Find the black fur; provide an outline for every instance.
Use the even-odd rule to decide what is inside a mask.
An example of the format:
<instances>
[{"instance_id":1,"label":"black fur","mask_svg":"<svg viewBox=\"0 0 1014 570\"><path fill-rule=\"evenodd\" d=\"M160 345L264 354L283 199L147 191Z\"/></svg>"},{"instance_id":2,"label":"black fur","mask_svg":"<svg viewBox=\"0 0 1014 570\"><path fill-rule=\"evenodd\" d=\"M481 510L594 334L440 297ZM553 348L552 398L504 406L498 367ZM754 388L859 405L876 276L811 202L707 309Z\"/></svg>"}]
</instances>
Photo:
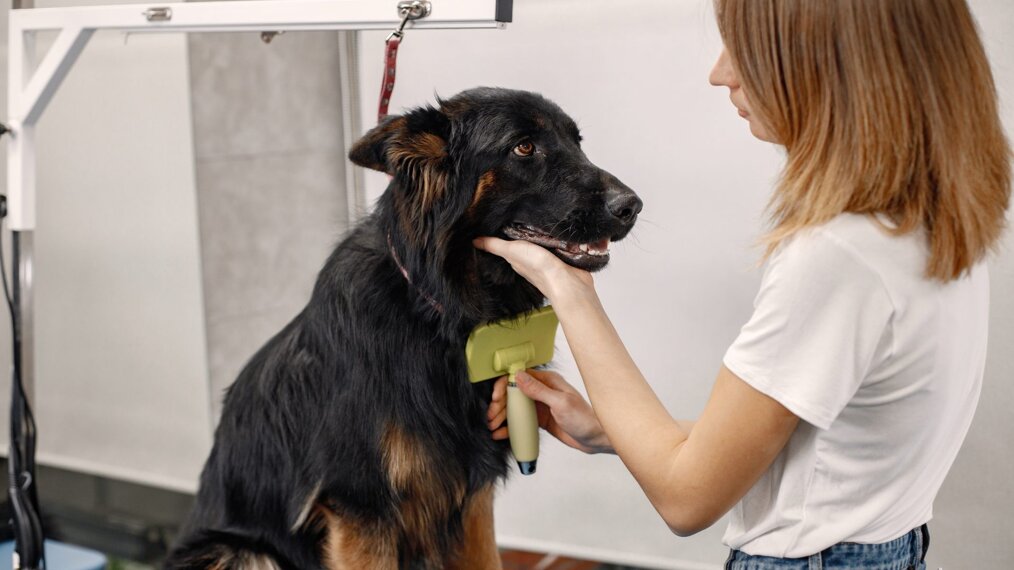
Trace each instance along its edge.
<instances>
[{"instance_id":1,"label":"black fur","mask_svg":"<svg viewBox=\"0 0 1014 570\"><path fill-rule=\"evenodd\" d=\"M381 439L393 425L423 445L442 481L459 481L469 494L501 480L508 473L508 447L492 440L484 420L492 383L469 384L463 350L468 333L478 324L536 308L544 302L543 296L497 257L475 250L470 241L479 235L501 235L505 227L518 221L549 229L554 236L576 241L623 238L634 221L610 215L606 202L618 194L635 196L613 177L591 164L581 150L577 126L556 105L533 93L483 87L388 120L366 135L352 150L349 157L358 164L387 171L394 178L373 212L338 245L320 273L306 308L254 355L227 393L213 449L203 471L196 505L182 538L166 564L167 568L206 568L226 552L232 561L247 555L269 555L280 568L322 568L320 528L308 525L294 529L309 496L344 519L393 528L399 533L399 559L401 568L439 568L441 563L414 549L412 537L398 529L399 498L384 467ZM441 520L441 549L453 549L461 536L460 510ZM525 158L512 151L521 141L532 141L537 152ZM492 181L477 202L476 189L484 175ZM411 283L401 273L395 255L408 272Z\"/></svg>"}]
</instances>

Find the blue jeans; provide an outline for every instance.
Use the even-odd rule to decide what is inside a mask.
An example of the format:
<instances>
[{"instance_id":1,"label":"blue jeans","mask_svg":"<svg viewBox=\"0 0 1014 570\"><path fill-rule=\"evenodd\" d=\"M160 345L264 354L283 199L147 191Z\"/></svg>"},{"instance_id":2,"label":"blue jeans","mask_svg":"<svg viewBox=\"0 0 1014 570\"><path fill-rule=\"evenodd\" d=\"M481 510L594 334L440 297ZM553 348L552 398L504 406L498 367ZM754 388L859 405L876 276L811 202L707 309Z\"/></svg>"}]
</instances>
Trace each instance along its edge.
<instances>
[{"instance_id":1,"label":"blue jeans","mask_svg":"<svg viewBox=\"0 0 1014 570\"><path fill-rule=\"evenodd\" d=\"M735 550L731 552L725 566L725 570L926 570L925 555L929 545L928 527L924 525L899 538L885 543L876 544L840 543L807 558L777 558L762 556L754 556Z\"/></svg>"}]
</instances>

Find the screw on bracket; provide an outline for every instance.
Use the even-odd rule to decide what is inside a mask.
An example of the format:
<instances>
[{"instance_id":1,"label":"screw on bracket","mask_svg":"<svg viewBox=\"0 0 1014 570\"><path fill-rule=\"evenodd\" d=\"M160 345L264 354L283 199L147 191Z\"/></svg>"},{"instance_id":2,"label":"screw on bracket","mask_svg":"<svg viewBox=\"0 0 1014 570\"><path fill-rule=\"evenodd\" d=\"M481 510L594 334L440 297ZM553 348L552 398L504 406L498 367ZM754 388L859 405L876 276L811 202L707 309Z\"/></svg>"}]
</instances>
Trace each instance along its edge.
<instances>
[{"instance_id":1,"label":"screw on bracket","mask_svg":"<svg viewBox=\"0 0 1014 570\"><path fill-rule=\"evenodd\" d=\"M141 13L150 22L169 21L172 17L172 9L169 7L152 7Z\"/></svg>"}]
</instances>

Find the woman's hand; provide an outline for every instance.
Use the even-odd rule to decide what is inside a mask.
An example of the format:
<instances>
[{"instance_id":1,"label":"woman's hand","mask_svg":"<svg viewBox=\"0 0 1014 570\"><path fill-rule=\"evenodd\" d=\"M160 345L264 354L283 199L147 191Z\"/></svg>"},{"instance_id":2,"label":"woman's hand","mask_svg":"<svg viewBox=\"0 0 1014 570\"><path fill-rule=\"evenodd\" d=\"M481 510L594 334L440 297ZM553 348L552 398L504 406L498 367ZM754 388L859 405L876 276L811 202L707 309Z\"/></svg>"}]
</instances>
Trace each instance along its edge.
<instances>
[{"instance_id":1,"label":"woman's hand","mask_svg":"<svg viewBox=\"0 0 1014 570\"><path fill-rule=\"evenodd\" d=\"M551 304L555 305L560 301L580 295L595 295L591 273L569 266L545 248L523 240L509 241L492 237L482 237L473 241L474 247L504 258L514 270L542 292Z\"/></svg>"},{"instance_id":2,"label":"woman's hand","mask_svg":"<svg viewBox=\"0 0 1014 570\"><path fill-rule=\"evenodd\" d=\"M531 370L517 373L517 383L522 392L535 401L540 426L566 445L587 453L614 453L609 441L589 403L559 374L548 371ZM492 437L499 440L509 438L508 426L502 426L506 417L507 377L501 377L495 384L487 416L489 428L493 431Z\"/></svg>"}]
</instances>

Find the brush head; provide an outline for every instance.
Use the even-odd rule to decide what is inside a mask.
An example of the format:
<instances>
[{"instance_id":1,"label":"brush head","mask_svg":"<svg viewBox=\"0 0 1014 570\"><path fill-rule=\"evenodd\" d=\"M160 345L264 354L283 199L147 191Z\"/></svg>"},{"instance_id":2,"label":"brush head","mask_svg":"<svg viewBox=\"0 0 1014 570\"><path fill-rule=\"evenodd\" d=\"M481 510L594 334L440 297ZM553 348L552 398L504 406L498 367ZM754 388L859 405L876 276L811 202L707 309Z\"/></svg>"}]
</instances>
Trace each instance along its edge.
<instances>
[{"instance_id":1,"label":"brush head","mask_svg":"<svg viewBox=\"0 0 1014 570\"><path fill-rule=\"evenodd\" d=\"M479 326L470 335L465 349L470 381L474 383L491 379L508 373L511 365L523 361L523 369L548 363L553 358L555 337L558 324L558 320L551 306L547 306L515 317Z\"/></svg>"}]
</instances>

